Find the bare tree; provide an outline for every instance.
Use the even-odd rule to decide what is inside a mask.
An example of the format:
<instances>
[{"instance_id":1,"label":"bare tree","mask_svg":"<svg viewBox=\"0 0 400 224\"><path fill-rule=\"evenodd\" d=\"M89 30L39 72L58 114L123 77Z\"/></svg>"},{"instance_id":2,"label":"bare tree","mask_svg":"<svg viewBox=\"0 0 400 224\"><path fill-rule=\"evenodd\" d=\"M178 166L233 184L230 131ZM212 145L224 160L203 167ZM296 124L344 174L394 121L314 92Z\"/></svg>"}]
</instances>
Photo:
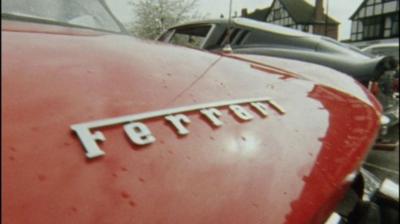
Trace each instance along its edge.
<instances>
[{"instance_id":1,"label":"bare tree","mask_svg":"<svg viewBox=\"0 0 400 224\"><path fill-rule=\"evenodd\" d=\"M134 14L135 16L134 20L130 26L130 31L139 37L153 39L163 32L167 28L176 24L187 21L194 18L200 18L199 13L195 10L197 7L198 0L131 0L130 3L133 7Z\"/></svg>"}]
</instances>

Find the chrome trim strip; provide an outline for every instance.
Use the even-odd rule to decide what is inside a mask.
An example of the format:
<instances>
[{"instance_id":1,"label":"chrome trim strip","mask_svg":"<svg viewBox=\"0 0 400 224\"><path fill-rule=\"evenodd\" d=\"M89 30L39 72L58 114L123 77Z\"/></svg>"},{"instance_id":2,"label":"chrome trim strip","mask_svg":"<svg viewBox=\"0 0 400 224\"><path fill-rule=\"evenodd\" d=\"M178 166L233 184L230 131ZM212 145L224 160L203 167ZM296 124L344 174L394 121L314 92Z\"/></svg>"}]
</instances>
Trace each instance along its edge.
<instances>
[{"instance_id":1,"label":"chrome trim strip","mask_svg":"<svg viewBox=\"0 0 400 224\"><path fill-rule=\"evenodd\" d=\"M266 102L272 106L280 112L284 112L280 107L276 108L277 104L268 97L262 98L251 98L247 99L231 100L209 103L187 106L170 109L161 110L152 112L147 112L138 114L123 116L112 118L99 120L77 124L72 125L70 129L75 130L78 128L83 126L89 129L111 126L142 120L165 116L167 115L171 115L179 113L190 112L209 108L216 107L226 106L234 104L241 104L255 102Z\"/></svg>"}]
</instances>

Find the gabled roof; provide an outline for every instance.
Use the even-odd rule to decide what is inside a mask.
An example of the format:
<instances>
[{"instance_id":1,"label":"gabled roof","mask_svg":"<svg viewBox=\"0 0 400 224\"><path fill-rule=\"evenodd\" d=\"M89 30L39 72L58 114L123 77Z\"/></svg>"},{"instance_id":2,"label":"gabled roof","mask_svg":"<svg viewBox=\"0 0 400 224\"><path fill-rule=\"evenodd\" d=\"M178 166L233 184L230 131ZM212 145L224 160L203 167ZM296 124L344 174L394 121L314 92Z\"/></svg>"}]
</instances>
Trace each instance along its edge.
<instances>
[{"instance_id":1,"label":"gabled roof","mask_svg":"<svg viewBox=\"0 0 400 224\"><path fill-rule=\"evenodd\" d=\"M314 15L315 11L315 7L303 0L279 0L284 6L290 15L296 22L297 23L314 23L315 21ZM328 16L328 23L331 24L339 24L339 22ZM325 20L326 18L326 14L324 14Z\"/></svg>"},{"instance_id":2,"label":"gabled roof","mask_svg":"<svg viewBox=\"0 0 400 224\"><path fill-rule=\"evenodd\" d=\"M314 16L315 11L315 7L303 0L273 0L275 1L271 4L273 5L276 1L280 1L280 2L285 8L294 21L299 24L312 24L316 22ZM247 18L250 18L262 21L265 21L266 18L271 11L271 7L267 7L267 8L257 10L252 13L248 14ZM338 24L340 23L331 17L328 17L328 23L331 24ZM325 16L326 18L326 13Z\"/></svg>"},{"instance_id":3,"label":"gabled roof","mask_svg":"<svg viewBox=\"0 0 400 224\"><path fill-rule=\"evenodd\" d=\"M262 9L257 9L253 12L247 15L246 17L249 18L261 21L265 21L269 13L270 13L271 7L267 7Z\"/></svg>"},{"instance_id":4,"label":"gabled roof","mask_svg":"<svg viewBox=\"0 0 400 224\"><path fill-rule=\"evenodd\" d=\"M364 0L357 9L352 15L350 18L352 21L354 18L365 4L366 4L367 0Z\"/></svg>"}]
</instances>

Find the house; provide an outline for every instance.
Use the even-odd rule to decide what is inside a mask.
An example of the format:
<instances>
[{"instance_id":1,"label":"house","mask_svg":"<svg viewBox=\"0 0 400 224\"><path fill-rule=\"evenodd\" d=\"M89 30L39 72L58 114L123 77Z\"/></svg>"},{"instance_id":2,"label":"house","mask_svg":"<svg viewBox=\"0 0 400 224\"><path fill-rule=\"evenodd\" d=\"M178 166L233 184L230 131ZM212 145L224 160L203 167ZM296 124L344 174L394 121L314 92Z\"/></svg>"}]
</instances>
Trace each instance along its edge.
<instances>
[{"instance_id":1,"label":"house","mask_svg":"<svg viewBox=\"0 0 400 224\"><path fill-rule=\"evenodd\" d=\"M399 42L399 0L364 0L350 18L352 21L351 36L349 42L355 46L362 47L377 43L394 42Z\"/></svg>"},{"instance_id":2,"label":"house","mask_svg":"<svg viewBox=\"0 0 400 224\"><path fill-rule=\"evenodd\" d=\"M276 24L296 29L315 34L328 36L337 39L339 22L328 16L324 13L323 0L316 0L315 7L303 0L274 0L271 6L262 9L258 9L251 13L247 13L246 9L242 9L242 16L260 21Z\"/></svg>"}]
</instances>

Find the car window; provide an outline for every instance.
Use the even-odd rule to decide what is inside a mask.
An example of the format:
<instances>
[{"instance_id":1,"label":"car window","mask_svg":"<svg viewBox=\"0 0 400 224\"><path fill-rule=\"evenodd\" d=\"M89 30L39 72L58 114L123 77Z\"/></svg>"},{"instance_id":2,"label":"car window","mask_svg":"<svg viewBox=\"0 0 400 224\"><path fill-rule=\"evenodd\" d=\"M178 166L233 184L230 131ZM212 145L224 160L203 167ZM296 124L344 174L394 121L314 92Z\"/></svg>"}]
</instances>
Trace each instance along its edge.
<instances>
[{"instance_id":1,"label":"car window","mask_svg":"<svg viewBox=\"0 0 400 224\"><path fill-rule=\"evenodd\" d=\"M223 41L220 45L224 46L229 43L230 45L235 46L240 45L249 32L249 31L239 28L234 28L229 31L226 31L224 35L224 43ZM228 41L228 36L225 35L229 35L229 39Z\"/></svg>"},{"instance_id":2,"label":"car window","mask_svg":"<svg viewBox=\"0 0 400 224\"><path fill-rule=\"evenodd\" d=\"M245 30L241 30L241 31L235 38L234 42L236 45L240 45L244 43L244 42L248 36L249 35L249 31Z\"/></svg>"},{"instance_id":3,"label":"car window","mask_svg":"<svg viewBox=\"0 0 400 224\"><path fill-rule=\"evenodd\" d=\"M272 43L271 42L271 38L269 38L268 34L267 34L260 32L256 33L254 32L250 32L247 36L247 37L243 43L244 45L248 45L265 44L274 44Z\"/></svg>"},{"instance_id":4,"label":"car window","mask_svg":"<svg viewBox=\"0 0 400 224\"><path fill-rule=\"evenodd\" d=\"M212 26L210 25L203 25L205 26L200 26L184 28L175 29L175 31L171 37L170 37L168 42L172 43L173 44L184 46L195 48L202 48L205 39L210 31Z\"/></svg>"},{"instance_id":5,"label":"car window","mask_svg":"<svg viewBox=\"0 0 400 224\"><path fill-rule=\"evenodd\" d=\"M243 33L243 34L238 41L238 46L243 47L260 47L275 48L298 49L313 51L315 47L315 43L311 42L308 42L306 38L291 36L283 36L275 33L256 30L250 30Z\"/></svg>"},{"instance_id":6,"label":"car window","mask_svg":"<svg viewBox=\"0 0 400 224\"><path fill-rule=\"evenodd\" d=\"M22 19L29 19L39 21L57 22L61 25L74 25L91 28L111 31L114 32L121 32L121 29L118 24L100 0L34 0L36 1L28 0L21 0L17 1L13 0L2 0L2 16L8 16L9 18Z\"/></svg>"}]
</instances>

